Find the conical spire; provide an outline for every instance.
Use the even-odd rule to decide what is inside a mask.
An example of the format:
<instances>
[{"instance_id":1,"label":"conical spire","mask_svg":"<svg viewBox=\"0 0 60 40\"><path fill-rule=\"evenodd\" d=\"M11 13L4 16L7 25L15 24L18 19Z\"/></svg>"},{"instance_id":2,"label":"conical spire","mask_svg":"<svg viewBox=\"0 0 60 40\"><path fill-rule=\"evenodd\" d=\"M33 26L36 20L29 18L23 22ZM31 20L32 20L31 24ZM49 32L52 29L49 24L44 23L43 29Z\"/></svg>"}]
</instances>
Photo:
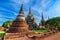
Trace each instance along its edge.
<instances>
[{"instance_id":1,"label":"conical spire","mask_svg":"<svg viewBox=\"0 0 60 40\"><path fill-rule=\"evenodd\" d=\"M42 11L42 20L44 20L43 13Z\"/></svg>"},{"instance_id":2,"label":"conical spire","mask_svg":"<svg viewBox=\"0 0 60 40\"><path fill-rule=\"evenodd\" d=\"M22 4L18 15L16 19L16 20L20 20L22 16L23 17L24 17L24 13L23 8L23 4ZM24 18L24 19L25 19L26 18ZM22 19L23 19L23 18L22 18Z\"/></svg>"},{"instance_id":3,"label":"conical spire","mask_svg":"<svg viewBox=\"0 0 60 40\"><path fill-rule=\"evenodd\" d=\"M31 17L33 16L31 12L31 8L29 8L29 12L28 16L32 16Z\"/></svg>"},{"instance_id":4,"label":"conical spire","mask_svg":"<svg viewBox=\"0 0 60 40\"><path fill-rule=\"evenodd\" d=\"M23 5L22 3L19 13L23 13Z\"/></svg>"},{"instance_id":5,"label":"conical spire","mask_svg":"<svg viewBox=\"0 0 60 40\"><path fill-rule=\"evenodd\" d=\"M43 14L43 11L42 13L41 22L39 24L39 28L44 29L45 27L45 22Z\"/></svg>"},{"instance_id":6,"label":"conical spire","mask_svg":"<svg viewBox=\"0 0 60 40\"><path fill-rule=\"evenodd\" d=\"M48 21L50 19L48 15Z\"/></svg>"},{"instance_id":7,"label":"conical spire","mask_svg":"<svg viewBox=\"0 0 60 40\"><path fill-rule=\"evenodd\" d=\"M44 23L44 19L43 12L42 13L41 24L42 26L46 25Z\"/></svg>"},{"instance_id":8,"label":"conical spire","mask_svg":"<svg viewBox=\"0 0 60 40\"><path fill-rule=\"evenodd\" d=\"M31 8L29 8L29 14L31 14Z\"/></svg>"}]
</instances>

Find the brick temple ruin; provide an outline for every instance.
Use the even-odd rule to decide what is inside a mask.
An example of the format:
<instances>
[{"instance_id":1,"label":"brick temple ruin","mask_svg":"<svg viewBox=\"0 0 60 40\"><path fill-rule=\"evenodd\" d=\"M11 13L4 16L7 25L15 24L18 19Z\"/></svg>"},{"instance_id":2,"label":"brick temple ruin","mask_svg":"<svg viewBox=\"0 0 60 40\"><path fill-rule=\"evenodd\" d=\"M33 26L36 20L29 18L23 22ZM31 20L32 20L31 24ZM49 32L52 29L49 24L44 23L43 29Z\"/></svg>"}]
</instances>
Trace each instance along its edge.
<instances>
[{"instance_id":1,"label":"brick temple ruin","mask_svg":"<svg viewBox=\"0 0 60 40\"><path fill-rule=\"evenodd\" d=\"M28 29L28 25L25 19L25 17L24 17L23 4L21 5L21 8L18 15L17 15L16 19L13 21L13 23L12 23L12 27L9 28L8 30L6 31L6 33L5 33L3 40L40 40L43 39L45 37L50 35L56 33L56 31L48 31L47 33L43 33L43 34L36 34ZM35 23L35 20L33 20L33 23L35 23L34 25L37 24ZM30 15L33 15L29 12L29 15L31 17ZM42 24L44 24L42 23ZM29 9L30 10L30 9ZM43 18L43 17L42 17ZM34 19L34 18L33 19ZM44 21L44 20L43 21ZM42 25L43 26L43 25Z\"/></svg>"},{"instance_id":2,"label":"brick temple ruin","mask_svg":"<svg viewBox=\"0 0 60 40\"><path fill-rule=\"evenodd\" d=\"M28 31L28 26L25 19L24 14L23 7L23 3L21 6L21 10L20 8L19 14L13 22L12 25L13 26L9 28L7 32L6 30L6 33L4 37L4 40L8 40L13 38L13 39L14 40L14 38L17 38L21 37L26 35L26 34L29 30Z\"/></svg>"},{"instance_id":3,"label":"brick temple ruin","mask_svg":"<svg viewBox=\"0 0 60 40\"><path fill-rule=\"evenodd\" d=\"M29 26L30 31L31 30L34 29L38 29L38 26L35 20L33 14L32 16L31 8L29 8L29 13L27 17L26 16L26 21Z\"/></svg>"},{"instance_id":4,"label":"brick temple ruin","mask_svg":"<svg viewBox=\"0 0 60 40\"><path fill-rule=\"evenodd\" d=\"M43 11L42 14L41 20L39 24L39 28L41 29L45 29L45 22L43 14Z\"/></svg>"}]
</instances>

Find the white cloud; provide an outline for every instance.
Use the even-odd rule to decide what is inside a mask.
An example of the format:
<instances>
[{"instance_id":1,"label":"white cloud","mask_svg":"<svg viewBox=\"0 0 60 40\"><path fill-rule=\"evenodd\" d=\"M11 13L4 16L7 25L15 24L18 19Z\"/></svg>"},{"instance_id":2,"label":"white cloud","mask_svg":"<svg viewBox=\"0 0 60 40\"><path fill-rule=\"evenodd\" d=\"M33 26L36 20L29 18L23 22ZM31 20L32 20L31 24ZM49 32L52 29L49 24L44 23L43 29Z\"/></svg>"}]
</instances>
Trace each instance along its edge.
<instances>
[{"instance_id":1,"label":"white cloud","mask_svg":"<svg viewBox=\"0 0 60 40\"><path fill-rule=\"evenodd\" d=\"M31 1L29 0L10 0L12 1L19 4L25 3L29 3Z\"/></svg>"},{"instance_id":2,"label":"white cloud","mask_svg":"<svg viewBox=\"0 0 60 40\"><path fill-rule=\"evenodd\" d=\"M36 20L40 19L40 17L35 15L34 16Z\"/></svg>"},{"instance_id":3,"label":"white cloud","mask_svg":"<svg viewBox=\"0 0 60 40\"><path fill-rule=\"evenodd\" d=\"M37 9L39 8L32 7L32 9L36 11L41 15L42 10L40 9L42 8Z\"/></svg>"},{"instance_id":4,"label":"white cloud","mask_svg":"<svg viewBox=\"0 0 60 40\"><path fill-rule=\"evenodd\" d=\"M0 13L0 17L3 17L2 13L1 15Z\"/></svg>"},{"instance_id":5,"label":"white cloud","mask_svg":"<svg viewBox=\"0 0 60 40\"><path fill-rule=\"evenodd\" d=\"M35 20L37 23L38 25L40 23L41 17L34 15Z\"/></svg>"},{"instance_id":6,"label":"white cloud","mask_svg":"<svg viewBox=\"0 0 60 40\"><path fill-rule=\"evenodd\" d=\"M48 6L51 1L52 0L42 0L42 1L41 5L43 10Z\"/></svg>"},{"instance_id":7,"label":"white cloud","mask_svg":"<svg viewBox=\"0 0 60 40\"><path fill-rule=\"evenodd\" d=\"M0 18L0 21L3 22L7 21L9 19L4 18Z\"/></svg>"},{"instance_id":8,"label":"white cloud","mask_svg":"<svg viewBox=\"0 0 60 40\"><path fill-rule=\"evenodd\" d=\"M49 16L52 17L60 16L60 1L58 1L51 9L47 11L47 15L49 12Z\"/></svg>"},{"instance_id":9,"label":"white cloud","mask_svg":"<svg viewBox=\"0 0 60 40\"><path fill-rule=\"evenodd\" d=\"M4 24L2 23L4 22L8 20L9 19L4 18L0 18L0 25Z\"/></svg>"},{"instance_id":10,"label":"white cloud","mask_svg":"<svg viewBox=\"0 0 60 40\"><path fill-rule=\"evenodd\" d=\"M45 13L44 9L46 8L51 1L52 0L48 1L50 0L41 0L41 2L39 4L37 0L36 4L31 8L36 11L41 15L42 11L43 12ZM46 1L47 1L47 2L46 3Z\"/></svg>"},{"instance_id":11,"label":"white cloud","mask_svg":"<svg viewBox=\"0 0 60 40\"><path fill-rule=\"evenodd\" d=\"M11 12L11 14L14 13L12 14L17 15L17 13L11 10L0 7L0 9L6 11L7 12Z\"/></svg>"},{"instance_id":12,"label":"white cloud","mask_svg":"<svg viewBox=\"0 0 60 40\"><path fill-rule=\"evenodd\" d=\"M7 16L0 14L0 19L5 18L9 18L14 19L14 17L12 16Z\"/></svg>"},{"instance_id":13,"label":"white cloud","mask_svg":"<svg viewBox=\"0 0 60 40\"><path fill-rule=\"evenodd\" d=\"M28 13L28 11L25 11L24 14L25 17L27 17Z\"/></svg>"},{"instance_id":14,"label":"white cloud","mask_svg":"<svg viewBox=\"0 0 60 40\"><path fill-rule=\"evenodd\" d=\"M24 0L24 3L26 3L30 2L30 0Z\"/></svg>"}]
</instances>

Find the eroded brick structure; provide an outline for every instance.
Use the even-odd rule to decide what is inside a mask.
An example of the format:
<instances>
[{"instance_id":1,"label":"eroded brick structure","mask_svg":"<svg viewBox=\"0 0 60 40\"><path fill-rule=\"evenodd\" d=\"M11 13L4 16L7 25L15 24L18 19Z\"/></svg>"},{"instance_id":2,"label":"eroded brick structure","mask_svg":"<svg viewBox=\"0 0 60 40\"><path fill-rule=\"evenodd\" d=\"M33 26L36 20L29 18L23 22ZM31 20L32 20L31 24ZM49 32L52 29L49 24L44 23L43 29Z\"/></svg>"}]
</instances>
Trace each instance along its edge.
<instances>
[{"instance_id":1,"label":"eroded brick structure","mask_svg":"<svg viewBox=\"0 0 60 40\"><path fill-rule=\"evenodd\" d=\"M11 32L9 33L14 32L19 32L23 30L26 31L24 30L28 30L28 26L25 20L23 8L23 3L19 12L19 15L15 18L17 19L13 21L11 29L10 27L8 32Z\"/></svg>"},{"instance_id":2,"label":"eroded brick structure","mask_svg":"<svg viewBox=\"0 0 60 40\"><path fill-rule=\"evenodd\" d=\"M45 37L50 35L54 33L55 32L51 32L53 31L43 34L37 34L28 30L28 26L25 20L23 8L23 5L22 5L18 16L17 16L16 20L13 21L12 25L13 26L9 28L5 35L3 40L41 40ZM42 24L40 25L44 26L43 14L42 16L42 21L41 19ZM30 15L31 15L31 14L30 13Z\"/></svg>"},{"instance_id":3,"label":"eroded brick structure","mask_svg":"<svg viewBox=\"0 0 60 40\"><path fill-rule=\"evenodd\" d=\"M29 24L29 29L38 29L38 26L31 12L31 8L29 8L29 13L26 19L28 26Z\"/></svg>"},{"instance_id":4,"label":"eroded brick structure","mask_svg":"<svg viewBox=\"0 0 60 40\"><path fill-rule=\"evenodd\" d=\"M41 22L40 20L39 27L41 29L45 29L45 22L44 17L42 12Z\"/></svg>"},{"instance_id":5,"label":"eroded brick structure","mask_svg":"<svg viewBox=\"0 0 60 40\"><path fill-rule=\"evenodd\" d=\"M9 28L9 29L6 33L4 37L4 40L9 40L10 39L14 40L14 38L17 38L25 36L28 31L28 26L25 20L23 8L23 4L22 3L21 8L19 12L19 14L16 19L16 20L13 21L12 25L13 26Z\"/></svg>"}]
</instances>

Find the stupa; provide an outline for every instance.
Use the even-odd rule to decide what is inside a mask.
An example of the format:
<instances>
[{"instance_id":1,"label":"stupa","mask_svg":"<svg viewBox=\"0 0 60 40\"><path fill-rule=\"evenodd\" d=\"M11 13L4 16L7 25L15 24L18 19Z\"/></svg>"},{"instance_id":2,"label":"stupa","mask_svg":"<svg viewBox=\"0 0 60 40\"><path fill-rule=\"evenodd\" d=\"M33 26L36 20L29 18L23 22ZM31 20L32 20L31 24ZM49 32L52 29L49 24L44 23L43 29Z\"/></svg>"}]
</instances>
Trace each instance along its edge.
<instances>
[{"instance_id":1,"label":"stupa","mask_svg":"<svg viewBox=\"0 0 60 40\"><path fill-rule=\"evenodd\" d=\"M45 22L44 17L42 12L41 22L40 20L39 27L41 29L45 29Z\"/></svg>"},{"instance_id":2,"label":"stupa","mask_svg":"<svg viewBox=\"0 0 60 40\"><path fill-rule=\"evenodd\" d=\"M31 8L29 8L29 13L26 19L28 26L29 24L29 29L37 29L38 27L38 25L37 25L35 20L31 12Z\"/></svg>"},{"instance_id":3,"label":"stupa","mask_svg":"<svg viewBox=\"0 0 60 40\"><path fill-rule=\"evenodd\" d=\"M14 21L13 20L12 27L9 28L4 37L4 40L13 39L11 38L15 39L13 38L18 38L22 36L25 36L28 31L28 26L25 19L24 14L23 8L23 4L22 3L21 8L18 15Z\"/></svg>"},{"instance_id":4,"label":"stupa","mask_svg":"<svg viewBox=\"0 0 60 40\"><path fill-rule=\"evenodd\" d=\"M21 6L21 10L20 8L19 15L15 18L17 19L13 21L12 26L9 30L8 32L19 32L23 30L26 31L24 30L28 30L28 26L25 19L24 14L23 7L23 3Z\"/></svg>"}]
</instances>

